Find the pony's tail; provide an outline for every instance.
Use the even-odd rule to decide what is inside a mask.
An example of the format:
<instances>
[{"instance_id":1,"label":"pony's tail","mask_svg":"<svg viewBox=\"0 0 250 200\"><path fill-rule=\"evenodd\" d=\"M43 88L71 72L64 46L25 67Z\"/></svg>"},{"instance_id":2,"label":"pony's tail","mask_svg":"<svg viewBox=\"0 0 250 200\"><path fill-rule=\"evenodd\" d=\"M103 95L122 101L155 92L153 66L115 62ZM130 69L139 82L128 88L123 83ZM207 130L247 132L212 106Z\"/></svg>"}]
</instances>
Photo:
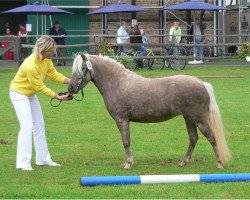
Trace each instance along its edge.
<instances>
[{"instance_id":1,"label":"pony's tail","mask_svg":"<svg viewBox=\"0 0 250 200\"><path fill-rule=\"evenodd\" d=\"M222 121L220 111L214 95L213 89L212 85L206 82L204 82L204 85L208 93L210 98L209 113L209 121L210 125L215 137L217 145L219 156L223 164L229 160L230 160L231 156L225 137L224 131L224 127Z\"/></svg>"}]
</instances>

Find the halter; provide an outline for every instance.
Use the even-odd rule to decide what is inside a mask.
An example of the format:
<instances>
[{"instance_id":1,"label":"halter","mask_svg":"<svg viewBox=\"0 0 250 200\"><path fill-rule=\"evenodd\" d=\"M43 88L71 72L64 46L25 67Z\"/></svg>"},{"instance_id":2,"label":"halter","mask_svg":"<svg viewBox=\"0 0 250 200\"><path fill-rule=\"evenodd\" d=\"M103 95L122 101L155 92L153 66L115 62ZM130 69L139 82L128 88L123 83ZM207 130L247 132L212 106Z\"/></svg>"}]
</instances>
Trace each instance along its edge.
<instances>
[{"instance_id":1,"label":"halter","mask_svg":"<svg viewBox=\"0 0 250 200\"><path fill-rule=\"evenodd\" d=\"M92 65L91 63L86 56L87 61L86 59L85 63L86 65L87 66L81 81L77 86L77 89L78 91L81 90L82 99L81 97L81 99L77 99L72 95L70 95L68 99L71 100L73 99L77 101L82 101L84 97L83 87L80 89L79 89L80 87L86 79L87 72L89 71L90 73L90 80L94 80L93 79L91 72L93 68L92 69ZM57 107L61 104L62 100L59 100L59 102L60 103L56 104L52 102L56 99L55 98L51 98L50 102L51 106L56 107ZM66 92L62 93L57 94L59 95L64 95L68 93ZM84 66L84 61L82 64L82 68L81 68L83 72ZM82 59L83 61L83 58L81 55Z\"/></svg>"},{"instance_id":2,"label":"halter","mask_svg":"<svg viewBox=\"0 0 250 200\"><path fill-rule=\"evenodd\" d=\"M86 60L85 62L86 66L87 66L81 81L77 86L77 90L82 90L81 91L83 95L83 88L85 87L83 87L80 89L79 89L80 87L86 79L87 72L91 73L90 74L90 80L94 80L93 79L91 72L93 68L92 69L92 64L88 59L86 56ZM82 72L84 69L84 61L82 64ZM83 61L83 58L81 55L82 59Z\"/></svg>"}]
</instances>

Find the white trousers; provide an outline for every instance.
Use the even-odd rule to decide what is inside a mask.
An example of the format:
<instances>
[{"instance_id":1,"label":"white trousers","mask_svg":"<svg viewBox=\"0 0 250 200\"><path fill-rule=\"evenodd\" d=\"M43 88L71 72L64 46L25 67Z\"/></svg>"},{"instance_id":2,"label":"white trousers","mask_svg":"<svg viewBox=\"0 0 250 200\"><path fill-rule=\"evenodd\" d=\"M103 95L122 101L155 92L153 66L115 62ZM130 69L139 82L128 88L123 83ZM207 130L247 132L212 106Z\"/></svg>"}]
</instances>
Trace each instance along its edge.
<instances>
[{"instance_id":1,"label":"white trousers","mask_svg":"<svg viewBox=\"0 0 250 200\"><path fill-rule=\"evenodd\" d=\"M34 143L36 154L36 164L40 164L52 161L48 148L46 140L45 131L45 125L43 115L39 101L36 95L32 96L26 96L12 90L10 90L10 98L15 110L18 119L20 124L20 130L18 136L17 146L16 163L16 168L20 168L31 167L32 147L32 134L34 137Z\"/></svg>"}]
</instances>

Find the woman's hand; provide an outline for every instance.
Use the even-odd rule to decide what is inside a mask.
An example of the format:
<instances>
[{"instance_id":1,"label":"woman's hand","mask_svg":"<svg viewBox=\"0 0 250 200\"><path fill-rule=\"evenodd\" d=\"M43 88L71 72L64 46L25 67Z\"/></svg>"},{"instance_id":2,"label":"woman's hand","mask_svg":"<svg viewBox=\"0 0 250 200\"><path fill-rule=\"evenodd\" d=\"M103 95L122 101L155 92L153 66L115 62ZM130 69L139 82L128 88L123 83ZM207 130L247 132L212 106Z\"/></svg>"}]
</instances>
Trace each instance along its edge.
<instances>
[{"instance_id":1,"label":"woman's hand","mask_svg":"<svg viewBox=\"0 0 250 200\"><path fill-rule=\"evenodd\" d=\"M71 79L67 78L64 80L64 84L69 84Z\"/></svg>"},{"instance_id":2,"label":"woman's hand","mask_svg":"<svg viewBox=\"0 0 250 200\"><path fill-rule=\"evenodd\" d=\"M56 94L54 98L58 100L72 100L73 98L71 94L69 93L58 93L60 94Z\"/></svg>"}]
</instances>

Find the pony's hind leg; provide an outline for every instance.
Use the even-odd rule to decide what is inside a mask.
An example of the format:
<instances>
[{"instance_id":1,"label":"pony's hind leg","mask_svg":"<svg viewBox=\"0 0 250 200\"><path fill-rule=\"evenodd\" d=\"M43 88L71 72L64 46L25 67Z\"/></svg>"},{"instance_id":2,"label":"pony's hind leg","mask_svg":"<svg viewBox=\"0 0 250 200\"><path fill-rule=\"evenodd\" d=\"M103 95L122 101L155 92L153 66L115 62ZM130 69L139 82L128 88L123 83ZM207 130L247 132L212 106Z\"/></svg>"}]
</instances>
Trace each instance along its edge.
<instances>
[{"instance_id":1,"label":"pony's hind leg","mask_svg":"<svg viewBox=\"0 0 250 200\"><path fill-rule=\"evenodd\" d=\"M121 134L122 140L126 154L126 160L124 164L124 168L128 169L132 167L134 162L133 163L133 159L130 147L130 134L129 121L125 120L116 120L116 123L119 130Z\"/></svg>"},{"instance_id":2,"label":"pony's hind leg","mask_svg":"<svg viewBox=\"0 0 250 200\"><path fill-rule=\"evenodd\" d=\"M205 123L204 123L197 124L198 127L202 133L207 139L211 145L214 151L216 157L217 163L217 168L223 169L223 164L220 158L218 149L215 137L213 132L210 126L208 125L210 124Z\"/></svg>"},{"instance_id":3,"label":"pony's hind leg","mask_svg":"<svg viewBox=\"0 0 250 200\"><path fill-rule=\"evenodd\" d=\"M190 120L185 117L184 118L186 123L186 127L188 132L189 138L189 146L186 154L184 158L179 164L179 166L186 166L191 158L193 151L198 140L198 136L197 129L196 125L190 121Z\"/></svg>"}]
</instances>

